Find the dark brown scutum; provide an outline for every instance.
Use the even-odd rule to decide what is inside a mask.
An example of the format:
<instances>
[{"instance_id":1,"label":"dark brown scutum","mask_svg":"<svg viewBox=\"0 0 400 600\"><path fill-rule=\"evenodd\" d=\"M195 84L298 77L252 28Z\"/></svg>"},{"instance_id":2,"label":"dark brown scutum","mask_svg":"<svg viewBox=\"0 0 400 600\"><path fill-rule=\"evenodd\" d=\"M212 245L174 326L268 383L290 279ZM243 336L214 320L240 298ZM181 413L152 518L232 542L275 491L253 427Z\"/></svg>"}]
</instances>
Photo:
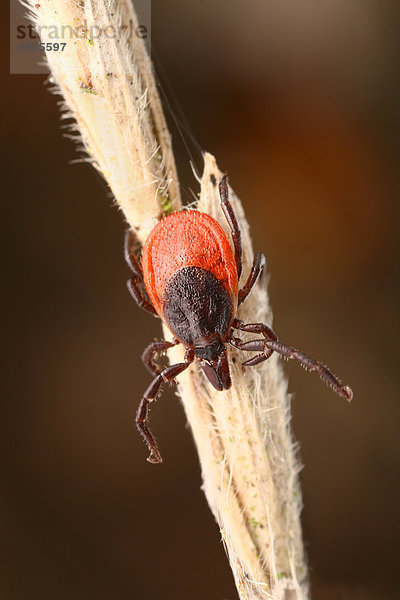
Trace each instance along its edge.
<instances>
[{"instance_id":1,"label":"dark brown scutum","mask_svg":"<svg viewBox=\"0 0 400 600\"><path fill-rule=\"evenodd\" d=\"M164 297L162 301L164 318L168 326L176 337L186 346L205 346L214 340L225 339L229 331L233 318L233 305L230 295L219 280L209 271L200 267L185 267L177 272L167 283Z\"/></svg>"}]
</instances>

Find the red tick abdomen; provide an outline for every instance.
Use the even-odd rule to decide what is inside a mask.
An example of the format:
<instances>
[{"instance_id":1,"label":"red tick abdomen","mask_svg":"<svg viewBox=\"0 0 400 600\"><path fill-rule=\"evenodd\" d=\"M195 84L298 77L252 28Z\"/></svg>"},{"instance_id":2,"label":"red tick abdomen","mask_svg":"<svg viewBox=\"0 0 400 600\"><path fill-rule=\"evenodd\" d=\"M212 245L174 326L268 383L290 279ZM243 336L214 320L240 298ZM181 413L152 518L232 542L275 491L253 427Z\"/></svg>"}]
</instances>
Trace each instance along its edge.
<instances>
[{"instance_id":1,"label":"red tick abdomen","mask_svg":"<svg viewBox=\"0 0 400 600\"><path fill-rule=\"evenodd\" d=\"M221 282L232 298L232 302L235 306L238 289L238 282L236 265L234 255L228 239L223 229L213 218L206 214L198 211L180 211L165 218L157 224L149 235L143 248L142 263L145 287L152 303L160 316L162 316L161 303L164 296L166 283L176 272L185 267L200 267L209 271Z\"/></svg>"}]
</instances>

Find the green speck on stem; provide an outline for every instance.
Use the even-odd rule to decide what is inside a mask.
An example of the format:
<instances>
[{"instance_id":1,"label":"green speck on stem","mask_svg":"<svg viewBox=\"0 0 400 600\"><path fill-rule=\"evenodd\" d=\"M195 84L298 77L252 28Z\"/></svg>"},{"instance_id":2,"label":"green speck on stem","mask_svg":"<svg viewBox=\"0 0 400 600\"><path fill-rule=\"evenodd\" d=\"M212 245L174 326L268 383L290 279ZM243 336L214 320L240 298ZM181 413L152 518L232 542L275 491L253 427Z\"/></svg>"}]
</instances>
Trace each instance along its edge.
<instances>
[{"instance_id":1,"label":"green speck on stem","mask_svg":"<svg viewBox=\"0 0 400 600\"><path fill-rule=\"evenodd\" d=\"M162 195L160 192L160 202L162 210L163 215L166 216L172 213L173 212L172 203L169 197L170 196Z\"/></svg>"},{"instance_id":2,"label":"green speck on stem","mask_svg":"<svg viewBox=\"0 0 400 600\"><path fill-rule=\"evenodd\" d=\"M77 78L80 83L80 89L82 93L92 94L93 95L97 95L96 91L93 88L92 84L90 83L85 83L81 78Z\"/></svg>"},{"instance_id":3,"label":"green speck on stem","mask_svg":"<svg viewBox=\"0 0 400 600\"><path fill-rule=\"evenodd\" d=\"M255 517L250 517L249 521L253 528L256 529L259 527L260 527L261 523L256 520Z\"/></svg>"}]
</instances>

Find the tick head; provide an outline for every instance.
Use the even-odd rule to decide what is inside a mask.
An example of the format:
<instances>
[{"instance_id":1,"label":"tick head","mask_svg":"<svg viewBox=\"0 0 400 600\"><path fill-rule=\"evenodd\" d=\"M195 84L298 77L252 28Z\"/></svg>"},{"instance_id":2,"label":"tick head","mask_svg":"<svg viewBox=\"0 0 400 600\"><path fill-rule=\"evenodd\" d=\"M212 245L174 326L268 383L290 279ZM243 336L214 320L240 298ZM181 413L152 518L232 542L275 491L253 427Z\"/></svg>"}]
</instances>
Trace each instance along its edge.
<instances>
[{"instance_id":1,"label":"tick head","mask_svg":"<svg viewBox=\"0 0 400 600\"><path fill-rule=\"evenodd\" d=\"M220 391L231 388L231 381L228 362L225 347L221 340L213 340L213 341L203 346L194 347L194 352L205 375L216 390Z\"/></svg>"}]
</instances>

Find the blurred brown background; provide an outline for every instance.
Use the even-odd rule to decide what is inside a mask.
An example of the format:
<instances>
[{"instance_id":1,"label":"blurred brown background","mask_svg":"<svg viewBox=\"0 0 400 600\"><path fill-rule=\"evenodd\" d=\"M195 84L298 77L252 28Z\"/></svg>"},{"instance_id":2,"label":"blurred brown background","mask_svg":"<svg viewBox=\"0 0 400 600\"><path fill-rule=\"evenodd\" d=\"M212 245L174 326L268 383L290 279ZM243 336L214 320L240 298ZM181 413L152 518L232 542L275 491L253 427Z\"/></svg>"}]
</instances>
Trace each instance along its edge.
<instances>
[{"instance_id":1,"label":"blurred brown background","mask_svg":"<svg viewBox=\"0 0 400 600\"><path fill-rule=\"evenodd\" d=\"M245 206L256 246L266 254L271 279L269 288L275 315L274 325L281 338L322 359L353 388L356 398L350 407L317 379L293 364L285 366L293 396L293 426L305 467L301 475L305 506L303 516L314 600L384 600L398 597L399 525L398 279L394 276L399 257L397 239L400 61L396 46L400 17L396 1L312 0L227 2L167 0L153 3L153 43L172 88L200 145L215 154ZM3 325L5 329L1 448L2 600L205 600L224 600L237 598L220 538L202 493L199 466L182 408L170 389L152 411L152 422L166 462L160 467L151 467L133 423L135 409L150 378L140 362L140 352L160 330L157 322L139 311L124 288L128 272L122 256L123 222L101 180L87 164L68 165L77 155L71 142L62 137L56 99L47 92L42 76L6 76L1 97L6 173L2 180L5 227L2 237L4 298ZM175 131L179 167L184 188L199 191ZM3 35L3 55L7 56L7 41Z\"/></svg>"}]
</instances>

